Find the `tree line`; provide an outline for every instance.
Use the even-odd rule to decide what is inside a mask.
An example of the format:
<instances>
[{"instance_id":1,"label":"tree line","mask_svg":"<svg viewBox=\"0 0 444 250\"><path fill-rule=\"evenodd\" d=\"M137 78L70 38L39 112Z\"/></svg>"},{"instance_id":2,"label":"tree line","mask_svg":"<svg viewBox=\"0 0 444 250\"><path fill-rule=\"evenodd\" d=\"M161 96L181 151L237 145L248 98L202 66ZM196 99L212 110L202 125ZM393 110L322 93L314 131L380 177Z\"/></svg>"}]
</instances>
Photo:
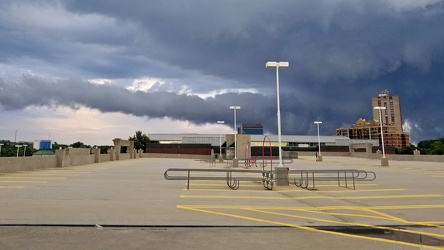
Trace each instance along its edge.
<instances>
[{"instance_id":1,"label":"tree line","mask_svg":"<svg viewBox=\"0 0 444 250\"><path fill-rule=\"evenodd\" d=\"M422 155L444 155L444 137L439 139L434 139L420 141L417 146L413 145L407 146L396 150L396 154L413 154L415 150L419 150ZM38 150L35 150L32 143L15 143L8 140L0 140L1 148L0 157L12 157L17 156L17 150L18 152L18 156L31 156ZM136 131L134 135L129 137L128 140L134 141L134 147L137 151L141 149L145 151L147 146L150 142L150 138L146 134L141 131ZM64 149L69 147L76 148L92 148L91 146L79 141L68 145L66 144L60 144L56 142L52 143L52 150L54 153L56 149ZM100 154L106 154L113 145L103 145L99 146L95 145L93 147L100 148ZM27 145L27 147L21 147L17 148L16 145Z\"/></svg>"},{"instance_id":2,"label":"tree line","mask_svg":"<svg viewBox=\"0 0 444 250\"><path fill-rule=\"evenodd\" d=\"M420 141L417 146L412 145L403 147L403 148L397 150L397 154L413 154L416 149L420 151L422 156L423 155L444 155L444 138L439 138L441 139L433 139Z\"/></svg>"},{"instance_id":3,"label":"tree line","mask_svg":"<svg viewBox=\"0 0 444 250\"><path fill-rule=\"evenodd\" d=\"M33 143L24 143L22 142L18 143L12 142L8 140L0 140L0 144L4 144L0 146L0 157L17 157L17 149L18 151L18 156L31 156L38 150L34 149ZM79 141L69 144L60 144L54 141L50 150L54 152L58 149L73 148L99 148L101 154L106 154L110 148L115 147L112 145L97 145L91 146ZM151 142L150 141L149 137L141 131L136 131L134 135L129 137L128 140L134 141L134 148L138 150L141 149L145 152L147 144ZM21 147L16 147L16 145L22 145ZM122 148L122 152L127 149ZM26 145L26 152L24 145Z\"/></svg>"}]
</instances>

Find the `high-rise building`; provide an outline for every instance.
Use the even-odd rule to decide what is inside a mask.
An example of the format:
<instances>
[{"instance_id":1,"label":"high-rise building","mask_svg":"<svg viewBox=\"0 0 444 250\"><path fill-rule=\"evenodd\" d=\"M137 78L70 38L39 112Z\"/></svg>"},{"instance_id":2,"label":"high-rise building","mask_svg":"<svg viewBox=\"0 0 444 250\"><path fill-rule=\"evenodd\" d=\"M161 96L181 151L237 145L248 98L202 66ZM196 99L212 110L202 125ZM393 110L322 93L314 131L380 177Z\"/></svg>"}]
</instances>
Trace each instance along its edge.
<instances>
[{"instance_id":1,"label":"high-rise building","mask_svg":"<svg viewBox=\"0 0 444 250\"><path fill-rule=\"evenodd\" d=\"M382 145L381 135L383 132L384 144L386 146L392 146L396 148L399 148L410 145L409 134L402 131L402 122L400 102L398 96L390 96L388 91L384 89L378 97L372 97L373 121L369 121L359 118L351 128L340 128L336 129L336 135L341 136L346 136L352 139L359 139L364 140L379 139L380 145ZM380 126L379 110L373 109L378 106L387 108L385 110L381 109L382 132Z\"/></svg>"},{"instance_id":2,"label":"high-rise building","mask_svg":"<svg viewBox=\"0 0 444 250\"><path fill-rule=\"evenodd\" d=\"M398 132L403 132L402 125L402 121L400 101L398 96L390 96L388 91L384 89L378 97L372 97L372 107L378 107L378 106L387 108L385 110L381 110L382 125L394 125ZM373 110L373 120L380 122L379 121L379 110Z\"/></svg>"}]
</instances>

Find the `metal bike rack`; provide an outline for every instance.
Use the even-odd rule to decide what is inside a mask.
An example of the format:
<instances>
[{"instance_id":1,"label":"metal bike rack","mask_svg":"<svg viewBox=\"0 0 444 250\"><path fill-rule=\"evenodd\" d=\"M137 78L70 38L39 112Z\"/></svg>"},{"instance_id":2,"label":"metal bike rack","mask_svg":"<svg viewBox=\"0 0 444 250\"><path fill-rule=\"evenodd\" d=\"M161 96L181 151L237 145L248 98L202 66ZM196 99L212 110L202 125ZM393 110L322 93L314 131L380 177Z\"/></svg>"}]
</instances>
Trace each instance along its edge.
<instances>
[{"instance_id":1,"label":"metal bike rack","mask_svg":"<svg viewBox=\"0 0 444 250\"><path fill-rule=\"evenodd\" d=\"M171 168L165 171L164 176L166 180L187 180L187 189L190 190L190 180L222 180L226 181L227 186L234 190L238 189L240 185L240 181L261 181L265 189L272 190L276 181L275 174L271 171L266 170L228 169L200 169L178 168ZM371 171L352 169L340 169L338 170L288 170L289 176L298 176L289 178L293 180L294 185L309 190L316 190L316 182L323 181L335 181L341 187L349 188L349 182L352 182L352 189L356 190L355 182L366 181L372 181L376 179L376 174ZM242 176L242 174L247 174L245 173L257 175L258 176ZM202 173L209 174L207 175L202 175Z\"/></svg>"},{"instance_id":2,"label":"metal bike rack","mask_svg":"<svg viewBox=\"0 0 444 250\"><path fill-rule=\"evenodd\" d=\"M295 186L303 188L309 190L314 190L316 189L315 185L316 181L336 181L341 188L343 182L345 184L345 188L348 188L349 184L349 181L351 181L353 185L353 190L356 190L355 182L360 181L372 181L376 179L376 175L373 171L369 171L353 169L342 169L338 170L289 170L289 175L293 174L299 176L299 178L293 177L293 182Z\"/></svg>"},{"instance_id":3,"label":"metal bike rack","mask_svg":"<svg viewBox=\"0 0 444 250\"><path fill-rule=\"evenodd\" d=\"M240 185L240 181L260 181L263 183L267 183L267 185L272 187L269 180L264 180L264 175L262 170L231 169L195 169L173 168L169 168L164 174L164 178L167 180L187 180L187 188L189 191L190 181L193 180L226 180L227 186L234 190L238 189ZM257 174L258 177L240 176L238 175L242 173L250 173ZM201 173L212 173L212 176L203 176L198 174ZM178 175L172 175L171 172L182 173Z\"/></svg>"}]
</instances>

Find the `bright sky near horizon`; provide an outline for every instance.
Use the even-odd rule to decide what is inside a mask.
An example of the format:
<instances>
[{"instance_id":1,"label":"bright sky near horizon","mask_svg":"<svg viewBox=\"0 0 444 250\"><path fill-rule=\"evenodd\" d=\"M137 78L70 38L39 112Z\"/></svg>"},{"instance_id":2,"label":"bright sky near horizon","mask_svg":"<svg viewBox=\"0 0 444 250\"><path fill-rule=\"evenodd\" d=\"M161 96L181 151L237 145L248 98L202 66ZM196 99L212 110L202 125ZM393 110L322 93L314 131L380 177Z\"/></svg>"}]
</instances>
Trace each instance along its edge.
<instances>
[{"instance_id":1,"label":"bright sky near horizon","mask_svg":"<svg viewBox=\"0 0 444 250\"><path fill-rule=\"evenodd\" d=\"M404 127L410 134L412 142L444 137L444 28L444 1L432 0L326 0L304 1L227 0L221 1L82 0L20 0L0 0L0 139L26 141L49 139L68 144L79 141L92 145L111 145L113 138L127 138L139 130L147 134L156 133L232 133L234 120L231 104L242 106L237 113L237 123L263 123L266 133L277 134L276 103L276 71L264 68L267 61L289 61L290 67L279 71L282 126L282 133L290 135L315 135L317 130L313 121L322 120L321 135L335 135L335 128L351 126L358 118L372 119L371 97L385 90L400 97ZM216 125L216 120L225 120L225 126Z\"/></svg>"}]
</instances>

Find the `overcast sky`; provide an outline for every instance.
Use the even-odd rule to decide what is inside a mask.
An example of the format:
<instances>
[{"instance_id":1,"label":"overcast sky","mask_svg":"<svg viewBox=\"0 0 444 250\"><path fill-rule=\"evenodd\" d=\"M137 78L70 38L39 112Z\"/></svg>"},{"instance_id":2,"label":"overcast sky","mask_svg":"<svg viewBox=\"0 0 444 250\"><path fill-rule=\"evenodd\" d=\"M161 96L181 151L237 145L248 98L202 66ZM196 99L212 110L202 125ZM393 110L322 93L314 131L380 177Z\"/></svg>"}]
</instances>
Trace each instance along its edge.
<instances>
[{"instance_id":1,"label":"overcast sky","mask_svg":"<svg viewBox=\"0 0 444 250\"><path fill-rule=\"evenodd\" d=\"M276 103L276 71L264 68L267 61L288 61L291 67L279 70L282 132L289 135L316 135L315 120L322 120L321 135L334 135L337 127L349 127L359 118L372 119L371 97L376 96L383 90L400 97L404 129L410 132L412 143L444 137L444 2L436 0L311 0L304 1L228 0L175 0L161 1L139 0L0 0L0 139L23 141L49 139L68 144L79 141L92 145L111 145L113 138L128 138L137 130L149 133L233 133L234 117L229 105L241 105L237 118L238 123L261 123L269 134L277 134ZM216 120L225 120L225 126L217 126Z\"/></svg>"}]
</instances>

